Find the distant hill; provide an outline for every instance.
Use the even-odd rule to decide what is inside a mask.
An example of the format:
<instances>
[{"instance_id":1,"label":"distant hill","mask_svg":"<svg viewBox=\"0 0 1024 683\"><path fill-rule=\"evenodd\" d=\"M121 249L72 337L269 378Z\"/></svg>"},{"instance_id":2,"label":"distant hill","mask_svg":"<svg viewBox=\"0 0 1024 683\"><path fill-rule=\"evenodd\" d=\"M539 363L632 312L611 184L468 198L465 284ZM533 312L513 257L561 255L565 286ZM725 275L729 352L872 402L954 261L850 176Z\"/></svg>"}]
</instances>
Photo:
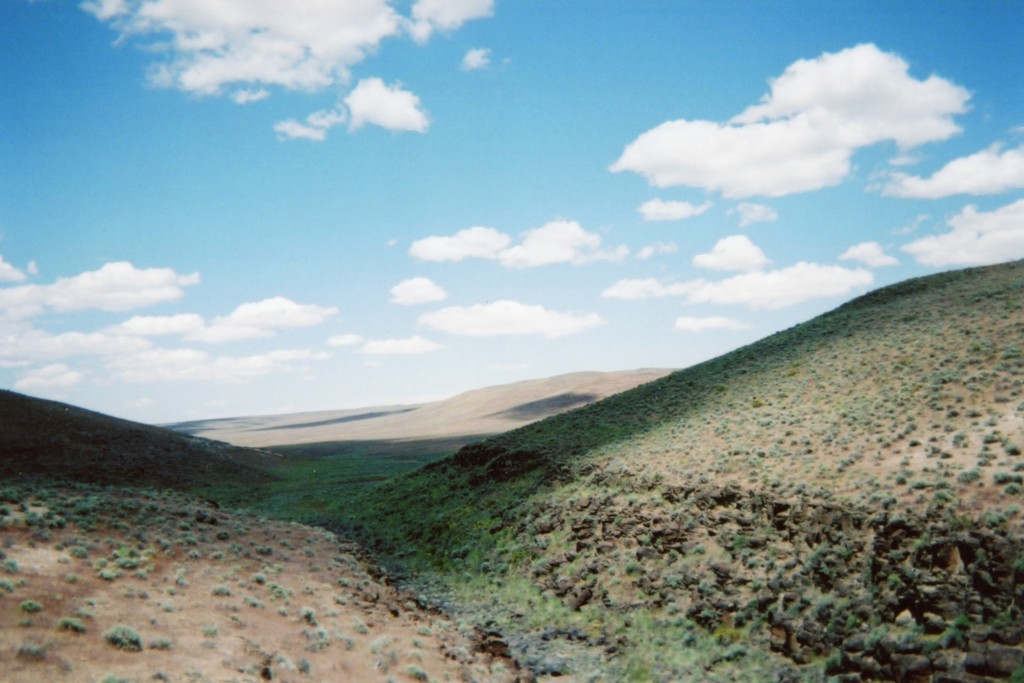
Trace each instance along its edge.
<instances>
[{"instance_id":1,"label":"distant hill","mask_svg":"<svg viewBox=\"0 0 1024 683\"><path fill-rule=\"evenodd\" d=\"M117 485L191 490L208 485L213 481L232 482L240 486L250 486L273 481L275 477L263 470L281 460L277 455L180 434L167 429L131 422L57 402L30 397L9 391L0 391L0 479L35 478Z\"/></svg>"},{"instance_id":2,"label":"distant hill","mask_svg":"<svg viewBox=\"0 0 1024 683\"><path fill-rule=\"evenodd\" d=\"M919 278L874 291L813 320L699 365L589 405L474 444L443 460L337 503L339 514L366 542L404 569L507 632L522 658L544 669L629 680L695 681L838 680L973 681L1024 678L1024 261Z\"/></svg>"},{"instance_id":3,"label":"distant hill","mask_svg":"<svg viewBox=\"0 0 1024 683\"><path fill-rule=\"evenodd\" d=\"M450 439L462 437L462 443L488 435L498 434L591 403L666 375L670 370L645 369L619 372L581 372L468 391L452 398L428 403L278 415L202 420L165 425L170 429L244 446L263 447L357 441Z\"/></svg>"}]
</instances>

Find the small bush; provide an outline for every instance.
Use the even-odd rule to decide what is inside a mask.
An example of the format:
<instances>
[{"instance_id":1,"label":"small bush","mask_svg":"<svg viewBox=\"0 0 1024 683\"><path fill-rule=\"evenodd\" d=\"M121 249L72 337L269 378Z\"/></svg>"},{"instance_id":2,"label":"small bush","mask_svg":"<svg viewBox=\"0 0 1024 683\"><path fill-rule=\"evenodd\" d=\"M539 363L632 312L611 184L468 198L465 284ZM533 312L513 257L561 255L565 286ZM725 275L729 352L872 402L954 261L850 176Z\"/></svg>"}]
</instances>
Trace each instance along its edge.
<instances>
[{"instance_id":1,"label":"small bush","mask_svg":"<svg viewBox=\"0 0 1024 683\"><path fill-rule=\"evenodd\" d=\"M122 625L118 625L103 633L103 636L108 643L119 649L132 652L137 652L143 649L141 638L137 631L130 627Z\"/></svg>"},{"instance_id":2,"label":"small bush","mask_svg":"<svg viewBox=\"0 0 1024 683\"><path fill-rule=\"evenodd\" d=\"M37 613L43 611L43 605L34 600L25 600L19 606L19 611L26 613Z\"/></svg>"},{"instance_id":3,"label":"small bush","mask_svg":"<svg viewBox=\"0 0 1024 683\"><path fill-rule=\"evenodd\" d=\"M64 617L57 621L56 627L58 630L74 632L75 633L83 633L87 631L87 627L80 619L68 617Z\"/></svg>"}]
</instances>

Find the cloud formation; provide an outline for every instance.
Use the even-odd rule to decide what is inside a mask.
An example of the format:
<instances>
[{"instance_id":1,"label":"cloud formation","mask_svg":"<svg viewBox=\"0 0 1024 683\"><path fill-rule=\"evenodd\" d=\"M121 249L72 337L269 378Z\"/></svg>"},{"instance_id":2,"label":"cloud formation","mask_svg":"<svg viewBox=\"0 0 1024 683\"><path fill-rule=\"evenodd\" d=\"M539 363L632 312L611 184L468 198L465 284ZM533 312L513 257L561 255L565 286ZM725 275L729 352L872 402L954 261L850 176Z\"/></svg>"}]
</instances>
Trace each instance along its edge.
<instances>
[{"instance_id":1,"label":"cloud formation","mask_svg":"<svg viewBox=\"0 0 1024 683\"><path fill-rule=\"evenodd\" d=\"M326 354L303 349L287 349L246 356L216 356L205 351L190 349L158 349L154 348L140 353L116 358L109 361L107 367L119 380L131 383L166 382L233 382L277 372L295 369L292 363L303 361L320 361L330 357Z\"/></svg>"},{"instance_id":2,"label":"cloud formation","mask_svg":"<svg viewBox=\"0 0 1024 683\"><path fill-rule=\"evenodd\" d=\"M681 201L668 201L655 198L643 203L638 209L645 221L664 221L681 220L701 215L709 210L712 206L712 202L706 201L699 205L695 205L689 202Z\"/></svg>"},{"instance_id":3,"label":"cloud formation","mask_svg":"<svg viewBox=\"0 0 1024 683\"><path fill-rule=\"evenodd\" d=\"M417 0L412 9L412 20L410 31L414 39L420 42L426 41L435 30L448 31L456 30L467 21L489 17L493 14L493 0Z\"/></svg>"},{"instance_id":4,"label":"cloud formation","mask_svg":"<svg viewBox=\"0 0 1024 683\"><path fill-rule=\"evenodd\" d=\"M425 133L429 127L429 118L420 105L420 99L414 94L402 88L400 84L386 85L381 78L368 78L360 81L344 100L350 114L349 130L356 130L368 124L378 126L395 131L407 131Z\"/></svg>"},{"instance_id":5,"label":"cloud formation","mask_svg":"<svg viewBox=\"0 0 1024 683\"><path fill-rule=\"evenodd\" d=\"M575 221L555 220L540 227L522 232L519 243L512 245L512 237L493 228L477 226L460 231L452 236L432 236L413 242L408 252L412 257L422 261L460 261L466 258L478 258L496 260L506 267L520 269L563 263L579 265L595 261L618 261L629 255L629 249L623 245L607 250L602 248L602 241L599 235L587 231Z\"/></svg>"},{"instance_id":6,"label":"cloud formation","mask_svg":"<svg viewBox=\"0 0 1024 683\"><path fill-rule=\"evenodd\" d=\"M14 384L14 389L20 391L36 391L73 386L83 379L82 373L76 371L63 364L52 364L30 371Z\"/></svg>"},{"instance_id":7,"label":"cloud formation","mask_svg":"<svg viewBox=\"0 0 1024 683\"><path fill-rule=\"evenodd\" d=\"M720 239L714 246L711 252L697 255L693 258L693 264L698 267L706 269L724 271L752 271L761 269L770 263L763 251L744 235L735 235Z\"/></svg>"},{"instance_id":8,"label":"cloud formation","mask_svg":"<svg viewBox=\"0 0 1024 683\"><path fill-rule=\"evenodd\" d=\"M395 339L367 341L360 350L361 353L371 355L404 355L428 353L440 349L441 345L417 335L407 339Z\"/></svg>"},{"instance_id":9,"label":"cloud formation","mask_svg":"<svg viewBox=\"0 0 1024 683\"><path fill-rule=\"evenodd\" d=\"M800 262L792 266L769 271L758 271L740 274L720 281L697 280L669 283L655 279L621 280L602 292L602 297L626 300L634 300L659 297L678 296L693 304L742 305L752 309L780 309L817 298L842 295L873 283L873 275L867 270Z\"/></svg>"},{"instance_id":10,"label":"cloud formation","mask_svg":"<svg viewBox=\"0 0 1024 683\"><path fill-rule=\"evenodd\" d=\"M768 222L778 220L778 213L772 208L768 206L760 204L744 202L737 205L735 209L730 209L729 214L736 212L740 215L739 227L743 228L749 225L761 222Z\"/></svg>"},{"instance_id":11,"label":"cloud formation","mask_svg":"<svg viewBox=\"0 0 1024 683\"><path fill-rule=\"evenodd\" d=\"M869 241L860 243L849 248L839 256L839 260L852 260L860 262L871 267L879 267L899 265L899 261L895 258L885 253L884 248L876 242Z\"/></svg>"},{"instance_id":12,"label":"cloud formation","mask_svg":"<svg viewBox=\"0 0 1024 683\"><path fill-rule=\"evenodd\" d=\"M59 278L51 285L22 285L0 289L0 316L19 318L38 315L48 308L58 312L66 312L93 309L115 312L144 307L181 298L184 287L199 284L200 274L181 275L168 268L156 268L140 269L127 262L114 262L103 265L99 270L86 272L75 276Z\"/></svg>"},{"instance_id":13,"label":"cloud formation","mask_svg":"<svg viewBox=\"0 0 1024 683\"><path fill-rule=\"evenodd\" d=\"M463 71L472 71L485 69L489 67L490 63L490 49L481 48L469 49L463 58L460 67Z\"/></svg>"},{"instance_id":14,"label":"cloud formation","mask_svg":"<svg viewBox=\"0 0 1024 683\"><path fill-rule=\"evenodd\" d=\"M0 282L21 282L27 279L27 275L22 271L11 264L6 262L1 254L0 257Z\"/></svg>"},{"instance_id":15,"label":"cloud formation","mask_svg":"<svg viewBox=\"0 0 1024 683\"><path fill-rule=\"evenodd\" d=\"M315 326L337 313L337 308L305 304L299 304L284 297L275 297L257 302L241 304L229 315L215 318L210 324L189 332L185 337L190 340L211 343L216 343L273 336L277 330Z\"/></svg>"},{"instance_id":16,"label":"cloud formation","mask_svg":"<svg viewBox=\"0 0 1024 683\"><path fill-rule=\"evenodd\" d=\"M419 324L454 335L478 337L517 335L537 335L551 338L571 335L602 324L603 320L596 314L575 314L548 310L538 305L529 305L509 300L502 300L491 303L474 305L467 307L455 306L420 315Z\"/></svg>"},{"instance_id":17,"label":"cloud formation","mask_svg":"<svg viewBox=\"0 0 1024 683\"><path fill-rule=\"evenodd\" d=\"M1011 190L1024 188L1024 145L1014 149L1001 151L1001 145L995 144L980 152L953 160L927 178L894 172L882 190L883 194L894 197L936 199L958 194L981 195L997 194Z\"/></svg>"},{"instance_id":18,"label":"cloud formation","mask_svg":"<svg viewBox=\"0 0 1024 683\"><path fill-rule=\"evenodd\" d=\"M970 265L984 265L1024 258L1024 198L990 212L980 211L970 204L946 222L952 229L940 235L924 237L904 245L901 249L915 258L918 263L931 266Z\"/></svg>"},{"instance_id":19,"label":"cloud formation","mask_svg":"<svg viewBox=\"0 0 1024 683\"><path fill-rule=\"evenodd\" d=\"M852 155L857 149L890 140L903 149L949 138L960 130L951 117L964 112L970 96L965 89L935 75L921 81L909 76L907 62L868 43L834 53L826 53L815 59L799 60L770 82L770 92L757 104L725 123L680 119L663 123L632 141L609 169L614 172L631 171L642 175L655 187L687 186L718 192L731 199L758 196L777 197L837 185L850 174Z\"/></svg>"},{"instance_id":20,"label":"cloud formation","mask_svg":"<svg viewBox=\"0 0 1024 683\"><path fill-rule=\"evenodd\" d=\"M438 285L428 278L422 277L415 277L403 281L394 286L391 290L392 297L390 302L403 305L414 305L439 301L447 299L447 293Z\"/></svg>"}]
</instances>

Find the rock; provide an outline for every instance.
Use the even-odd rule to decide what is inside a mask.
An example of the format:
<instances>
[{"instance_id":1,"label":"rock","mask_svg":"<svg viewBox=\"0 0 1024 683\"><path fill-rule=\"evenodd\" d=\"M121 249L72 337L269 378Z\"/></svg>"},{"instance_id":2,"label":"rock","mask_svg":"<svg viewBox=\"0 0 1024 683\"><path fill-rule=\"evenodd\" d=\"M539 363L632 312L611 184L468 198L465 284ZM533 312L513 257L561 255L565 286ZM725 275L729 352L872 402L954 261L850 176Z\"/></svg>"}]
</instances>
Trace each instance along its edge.
<instances>
[{"instance_id":1,"label":"rock","mask_svg":"<svg viewBox=\"0 0 1024 683\"><path fill-rule=\"evenodd\" d=\"M931 683L932 664L928 658L920 655L907 655L899 657L895 661L896 668L898 675L898 680L908 683Z\"/></svg>"}]
</instances>

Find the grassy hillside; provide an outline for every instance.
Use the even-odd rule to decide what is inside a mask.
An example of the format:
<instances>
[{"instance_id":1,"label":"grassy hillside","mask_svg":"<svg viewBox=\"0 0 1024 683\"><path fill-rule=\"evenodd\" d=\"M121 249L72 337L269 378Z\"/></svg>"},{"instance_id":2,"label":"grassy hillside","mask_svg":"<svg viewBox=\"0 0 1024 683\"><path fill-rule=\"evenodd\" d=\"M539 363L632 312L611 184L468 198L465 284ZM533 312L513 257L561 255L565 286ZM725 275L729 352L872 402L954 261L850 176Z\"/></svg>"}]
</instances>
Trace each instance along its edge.
<instances>
[{"instance_id":1,"label":"grassy hillside","mask_svg":"<svg viewBox=\"0 0 1024 683\"><path fill-rule=\"evenodd\" d=\"M550 668L647 680L769 680L777 677L815 680L827 675L889 679L941 675L954 682L975 675L1024 678L1024 566L1021 507L1024 502L1024 264L1020 262L919 278L873 292L822 316L718 358L589 406L486 440L424 469L339 502L338 514L374 548L450 598L459 597L517 638L524 658Z\"/></svg>"}]
</instances>

